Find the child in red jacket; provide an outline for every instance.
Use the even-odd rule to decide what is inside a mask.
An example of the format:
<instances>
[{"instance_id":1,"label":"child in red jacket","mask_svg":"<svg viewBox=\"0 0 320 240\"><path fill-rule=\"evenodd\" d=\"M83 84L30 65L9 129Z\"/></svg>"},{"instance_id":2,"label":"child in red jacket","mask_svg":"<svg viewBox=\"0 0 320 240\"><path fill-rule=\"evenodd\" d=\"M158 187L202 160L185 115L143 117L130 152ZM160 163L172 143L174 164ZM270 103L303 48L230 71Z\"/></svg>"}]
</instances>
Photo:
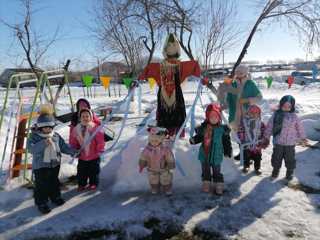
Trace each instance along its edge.
<instances>
[{"instance_id":1,"label":"child in red jacket","mask_svg":"<svg viewBox=\"0 0 320 240\"><path fill-rule=\"evenodd\" d=\"M78 185L78 190L81 191L87 188L94 191L97 187L99 182L100 162L100 155L104 150L104 134L102 131L98 131L91 141L88 143L89 138L96 130L99 126L93 122L93 115L90 109L81 109L79 115L80 119L80 123L76 125L71 134L70 139L70 143L73 148L80 149L84 144L85 146L81 151L79 157L77 169ZM89 186L87 186L88 180L89 178Z\"/></svg>"}]
</instances>

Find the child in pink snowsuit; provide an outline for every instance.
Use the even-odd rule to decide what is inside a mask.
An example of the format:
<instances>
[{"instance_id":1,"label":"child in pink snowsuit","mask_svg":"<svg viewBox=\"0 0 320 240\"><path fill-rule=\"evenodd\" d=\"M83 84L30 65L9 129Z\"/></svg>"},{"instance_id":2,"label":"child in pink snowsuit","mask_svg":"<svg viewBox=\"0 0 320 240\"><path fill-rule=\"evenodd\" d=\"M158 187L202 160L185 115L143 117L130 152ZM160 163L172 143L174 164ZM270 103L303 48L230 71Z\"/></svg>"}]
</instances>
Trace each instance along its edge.
<instances>
[{"instance_id":1,"label":"child in pink snowsuit","mask_svg":"<svg viewBox=\"0 0 320 240\"><path fill-rule=\"evenodd\" d=\"M100 162L100 155L104 150L105 143L104 140L104 134L102 131L98 131L92 140L89 143L88 140L90 137L96 130L99 126L93 122L93 115L90 109L81 109L79 115L81 120L73 130L70 137L70 143L73 148L80 149L85 143L85 145L81 152L80 152L77 169L78 185L78 190L81 191L87 187L91 190L95 190L97 187L99 182ZM87 186L88 180L89 178L89 186Z\"/></svg>"},{"instance_id":2,"label":"child in pink snowsuit","mask_svg":"<svg viewBox=\"0 0 320 240\"><path fill-rule=\"evenodd\" d=\"M173 176L172 171L175 167L175 160L172 152L170 148L164 145L163 142L167 134L167 129L153 126L148 127L149 136L149 140L148 144L141 153L139 161L140 173L144 167L147 167L148 173L149 182L151 189L152 194L157 194L161 186L166 195L172 195L172 182Z\"/></svg>"}]
</instances>

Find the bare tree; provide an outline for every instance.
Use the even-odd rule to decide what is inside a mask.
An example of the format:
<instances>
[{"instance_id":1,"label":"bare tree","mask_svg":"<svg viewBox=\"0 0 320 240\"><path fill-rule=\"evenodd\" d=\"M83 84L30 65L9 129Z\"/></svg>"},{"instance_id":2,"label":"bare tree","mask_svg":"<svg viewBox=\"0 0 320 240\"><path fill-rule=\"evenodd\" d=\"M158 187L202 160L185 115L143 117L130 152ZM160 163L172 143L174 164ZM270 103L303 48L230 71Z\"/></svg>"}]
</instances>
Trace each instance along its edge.
<instances>
[{"instance_id":1,"label":"bare tree","mask_svg":"<svg viewBox=\"0 0 320 240\"><path fill-rule=\"evenodd\" d=\"M253 37L259 26L262 22L268 21L280 22L282 26L285 22L289 29L294 31L305 41L307 45L311 46L315 44L320 44L320 0L268 0L266 4L265 1L259 0L258 3L260 5L264 3L264 6L262 11L251 31L239 56L234 66L232 72L233 76L236 68L241 62L245 55L249 47Z\"/></svg>"},{"instance_id":2,"label":"bare tree","mask_svg":"<svg viewBox=\"0 0 320 240\"><path fill-rule=\"evenodd\" d=\"M140 36L140 40L141 39L148 53L147 65L151 62L155 51L155 48L161 33L163 24L161 20L162 18L161 12L159 10L162 6L162 1L154 0L131 0L126 4L127 14L123 17L135 21L136 25L140 26L141 30L141 33L145 33Z\"/></svg>"},{"instance_id":3,"label":"bare tree","mask_svg":"<svg viewBox=\"0 0 320 240\"><path fill-rule=\"evenodd\" d=\"M198 57L205 71L208 69L209 65L215 64L220 58L222 51L229 48L234 45L240 31L239 32L238 26L234 25L233 21L236 15L236 7L234 1L232 0L221 1L217 0L208 0L209 4L204 5L202 8L202 14L201 23L197 29L198 35L197 33L198 52L200 53Z\"/></svg>"},{"instance_id":4,"label":"bare tree","mask_svg":"<svg viewBox=\"0 0 320 240\"><path fill-rule=\"evenodd\" d=\"M47 40L42 36L38 33L32 29L31 22L33 12L32 9L32 0L19 0L23 8L24 12L21 16L23 20L22 23L10 24L3 20L0 21L13 30L15 34L24 53L25 59L30 67L32 71L39 80L40 74L38 70L39 68L39 64L45 54L53 43L56 41L59 29L57 28L53 36L50 40Z\"/></svg>"},{"instance_id":5,"label":"bare tree","mask_svg":"<svg viewBox=\"0 0 320 240\"><path fill-rule=\"evenodd\" d=\"M102 45L113 53L121 55L129 68L132 75L136 75L141 65L143 46L142 42L140 40L140 36L135 24L133 24L127 16L127 12L126 8L116 0L108 0L103 2L95 9L96 17L96 27L95 32Z\"/></svg>"},{"instance_id":6,"label":"bare tree","mask_svg":"<svg viewBox=\"0 0 320 240\"><path fill-rule=\"evenodd\" d=\"M95 32L100 34L99 38L104 43L106 43L105 38L100 35L104 33L119 32L126 27L129 26L129 30L134 29L134 36L138 35L139 37L134 37L135 40L139 39L141 40L148 54L147 59L147 64L150 63L153 57L157 44L165 32L172 31L177 35L181 46L190 59L194 59L192 51L191 42L193 34L193 25L196 21L196 14L197 6L200 6L200 3L194 4L196 3L189 4L188 1L174 0L169 1L157 0L101 0L99 1L103 4L98 6L95 11L97 16L96 21L98 27ZM119 33L117 39L113 38L118 42L117 52L121 49L122 54L128 51L123 51L125 44L120 43ZM130 31L126 30L128 35L130 35ZM115 48L113 45L111 49Z\"/></svg>"},{"instance_id":7,"label":"bare tree","mask_svg":"<svg viewBox=\"0 0 320 240\"><path fill-rule=\"evenodd\" d=\"M194 32L194 25L200 24L199 19L197 14L196 14L200 7L202 3L201 2L197 2L178 0L170 0L172 1L167 1L163 4L161 9L157 9L162 13L162 20L164 24L168 31L173 31L177 36L182 49L188 55L189 59L194 60L194 57L191 45Z\"/></svg>"}]
</instances>

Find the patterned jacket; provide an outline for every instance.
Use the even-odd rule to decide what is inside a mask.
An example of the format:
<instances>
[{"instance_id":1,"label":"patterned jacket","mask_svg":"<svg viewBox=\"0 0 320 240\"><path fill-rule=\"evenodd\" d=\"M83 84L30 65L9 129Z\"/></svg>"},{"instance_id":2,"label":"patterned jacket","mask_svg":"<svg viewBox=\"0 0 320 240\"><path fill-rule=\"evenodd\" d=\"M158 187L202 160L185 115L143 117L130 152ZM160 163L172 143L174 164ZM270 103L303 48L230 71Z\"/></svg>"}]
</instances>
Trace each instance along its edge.
<instances>
[{"instance_id":1,"label":"patterned jacket","mask_svg":"<svg viewBox=\"0 0 320 240\"><path fill-rule=\"evenodd\" d=\"M292 146L296 145L299 140L306 138L303 126L302 125L300 120L296 114L297 113L288 113L290 112L284 113L284 115L282 126L281 133L274 137L273 142L275 144L283 145L288 146ZM271 137L273 128L274 119L275 113L274 113L270 119L269 119L266 130L264 136L264 138L268 139Z\"/></svg>"},{"instance_id":2,"label":"patterned jacket","mask_svg":"<svg viewBox=\"0 0 320 240\"><path fill-rule=\"evenodd\" d=\"M256 141L263 140L264 133L266 128L265 124L259 119L258 121L260 122L260 129L252 129L250 125L250 120L248 117L244 117L246 118L243 118L239 127L238 130L237 134L241 143L248 143L252 140L254 140L254 138L251 134L251 140L248 135L248 134L252 133L249 131L253 130L254 133L252 134L255 134ZM261 149L265 147L262 142L257 143L257 144L250 147L251 146L246 147L253 153L261 153ZM247 127L247 132L246 134L246 129L245 124ZM254 123L257 124L258 124L258 122Z\"/></svg>"}]
</instances>

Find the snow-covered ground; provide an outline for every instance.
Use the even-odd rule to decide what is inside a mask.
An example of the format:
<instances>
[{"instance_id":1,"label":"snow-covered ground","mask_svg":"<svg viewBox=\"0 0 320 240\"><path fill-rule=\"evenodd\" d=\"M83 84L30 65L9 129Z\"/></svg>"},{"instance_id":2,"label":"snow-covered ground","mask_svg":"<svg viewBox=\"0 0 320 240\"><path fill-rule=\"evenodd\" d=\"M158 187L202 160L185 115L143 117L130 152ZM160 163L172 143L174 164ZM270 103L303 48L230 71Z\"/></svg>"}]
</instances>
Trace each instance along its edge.
<instances>
[{"instance_id":1,"label":"snow-covered ground","mask_svg":"<svg viewBox=\"0 0 320 240\"><path fill-rule=\"evenodd\" d=\"M316 149L296 147L297 166L296 177L302 185L288 188L282 179L286 171L283 166L280 178L274 182L270 181L272 145L263 152L262 175L258 176L251 172L246 175L242 174L240 164L231 159L224 159L223 166L226 184L226 191L222 197L213 196L200 192L201 173L197 155L198 146L191 146L188 142L188 136L178 141L174 149L175 156L188 176L182 176L179 171L175 171L174 180L174 195L168 198L162 195L154 196L149 193L146 173L138 173L138 160L141 149L145 146L147 139L145 123L154 120L156 104L155 90L150 90L147 84L143 86L142 107L142 114L138 115L138 102L132 102L128 120L117 145L106 155L101 164L100 185L98 191L78 193L75 185L67 185L63 191L63 196L67 201L63 206L54 208L49 215L42 216L33 205L32 191L22 187L19 180L13 180L6 184L0 194L0 239L74 239L166 239L180 233L180 239L186 239L186 235L192 233L202 239L305 239L316 240L320 239L320 178L317 174L320 170L320 151ZM295 85L289 90L286 84L274 82L270 89L266 89L265 84L260 84L265 98L261 104L265 122L269 118L275 105L284 94L291 94L296 98L298 115L302 116L315 114L320 112L319 84L313 84L305 87ZM88 98L93 106L117 106L117 102L122 100L126 91L122 89L122 97L109 98L102 89L97 89L95 98ZM196 88L195 82L189 82L182 85L188 112L195 98ZM76 163L70 164L70 157L64 157L60 174L62 179L75 174ZM9 116L7 112L1 132L0 143L0 151L2 154L8 127ZM62 96L57 108L63 113L69 109L67 96ZM204 116L203 106L198 102L196 109L196 122L200 123ZM201 96L202 103L206 106L212 96L206 89ZM81 88L73 87L71 91L75 99L84 96ZM57 129L63 137L68 138L68 127L62 126ZM108 124L117 134L120 128L121 121ZM8 145L3 174L8 166L10 150ZM2 105L4 91L0 88L0 103ZM30 97L34 91L30 88L25 94ZM234 154L239 151L234 143ZM107 143L106 150L113 144ZM187 124L187 133L191 127ZM6 175L2 174L2 182ZM123 116L121 111L118 116Z\"/></svg>"}]
</instances>

